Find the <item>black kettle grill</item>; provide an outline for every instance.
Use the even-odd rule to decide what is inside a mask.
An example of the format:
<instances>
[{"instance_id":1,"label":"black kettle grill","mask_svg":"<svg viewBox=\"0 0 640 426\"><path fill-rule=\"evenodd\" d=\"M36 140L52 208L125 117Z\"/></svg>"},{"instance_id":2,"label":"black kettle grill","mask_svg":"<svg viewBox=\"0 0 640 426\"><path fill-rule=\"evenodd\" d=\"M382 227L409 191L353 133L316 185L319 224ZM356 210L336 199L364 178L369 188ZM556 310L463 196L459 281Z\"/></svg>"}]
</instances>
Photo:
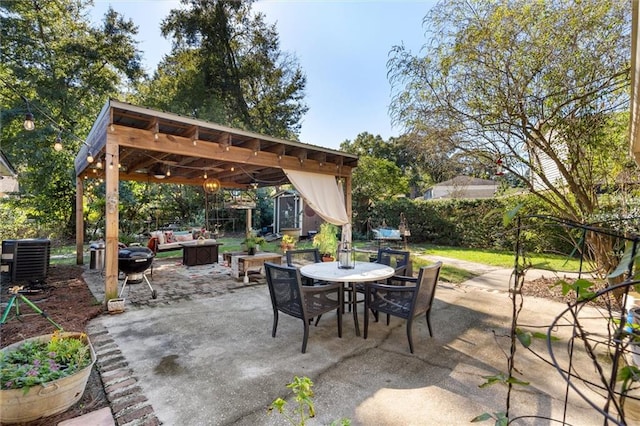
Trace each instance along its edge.
<instances>
[{"instance_id":1,"label":"black kettle grill","mask_svg":"<svg viewBox=\"0 0 640 426\"><path fill-rule=\"evenodd\" d=\"M118 269L125 274L125 278L119 297L121 298L127 283L141 283L144 279L152 293L153 300L157 297L157 293L152 287L144 272L151 266L154 258L154 254L153 251L146 247L129 247L118 250Z\"/></svg>"}]
</instances>

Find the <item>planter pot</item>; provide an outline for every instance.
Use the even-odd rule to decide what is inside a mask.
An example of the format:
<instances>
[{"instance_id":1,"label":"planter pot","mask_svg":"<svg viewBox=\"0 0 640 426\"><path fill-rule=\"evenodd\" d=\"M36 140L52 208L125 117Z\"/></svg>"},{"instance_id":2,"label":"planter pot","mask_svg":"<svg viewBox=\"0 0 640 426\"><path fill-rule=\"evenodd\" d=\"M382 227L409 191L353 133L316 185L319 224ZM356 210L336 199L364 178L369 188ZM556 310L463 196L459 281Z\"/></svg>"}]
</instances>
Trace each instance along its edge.
<instances>
[{"instance_id":1,"label":"planter pot","mask_svg":"<svg viewBox=\"0 0 640 426\"><path fill-rule=\"evenodd\" d=\"M86 343L90 347L91 363L71 376L64 377L44 384L31 387L25 395L23 389L0 390L0 424L27 422L64 412L78 401L82 396L97 356L87 336ZM51 339L51 335L43 335L18 342L2 349L2 352L14 350L27 341L38 341L47 342ZM64 337L80 337L81 333L66 332L60 335Z\"/></svg>"}]
</instances>

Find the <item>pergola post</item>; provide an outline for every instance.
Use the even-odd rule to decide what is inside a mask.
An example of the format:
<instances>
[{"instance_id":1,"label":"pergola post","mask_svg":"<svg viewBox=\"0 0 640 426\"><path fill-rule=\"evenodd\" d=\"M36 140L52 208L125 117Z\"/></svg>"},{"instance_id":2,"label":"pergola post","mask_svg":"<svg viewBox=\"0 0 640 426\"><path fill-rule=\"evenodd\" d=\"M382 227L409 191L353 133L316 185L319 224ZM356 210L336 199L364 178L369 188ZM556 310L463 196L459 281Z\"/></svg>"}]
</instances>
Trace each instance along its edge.
<instances>
[{"instance_id":1,"label":"pergola post","mask_svg":"<svg viewBox=\"0 0 640 426\"><path fill-rule=\"evenodd\" d=\"M119 213L118 209L119 203L119 173L117 165L119 164L119 147L113 131L108 131L105 154L105 164L112 164L117 166L111 167L105 167L106 216L105 219L105 241L106 245L105 260L105 304L108 300L117 298L118 294L118 254L119 232Z\"/></svg>"},{"instance_id":2,"label":"pergola post","mask_svg":"<svg viewBox=\"0 0 640 426\"><path fill-rule=\"evenodd\" d=\"M75 219L76 233L76 263L79 265L83 265L84 261L83 257L84 231L84 226L83 215L84 217L83 207L84 187L83 180L80 176L76 176L76 215Z\"/></svg>"}]
</instances>

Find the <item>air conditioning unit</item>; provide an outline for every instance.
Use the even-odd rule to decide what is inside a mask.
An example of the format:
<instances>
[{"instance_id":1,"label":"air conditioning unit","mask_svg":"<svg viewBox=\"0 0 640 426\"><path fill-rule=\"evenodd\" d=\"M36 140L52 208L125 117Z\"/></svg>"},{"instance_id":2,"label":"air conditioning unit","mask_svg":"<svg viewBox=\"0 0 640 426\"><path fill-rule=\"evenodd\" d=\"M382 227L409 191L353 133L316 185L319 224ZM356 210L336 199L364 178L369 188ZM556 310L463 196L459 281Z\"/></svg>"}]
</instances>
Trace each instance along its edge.
<instances>
[{"instance_id":1,"label":"air conditioning unit","mask_svg":"<svg viewBox=\"0 0 640 426\"><path fill-rule=\"evenodd\" d=\"M46 279L48 272L50 261L50 240L46 239L21 239L17 240L6 240L2 241L2 253L3 262L8 264L8 273L12 283L24 283L29 284L42 282Z\"/></svg>"}]
</instances>

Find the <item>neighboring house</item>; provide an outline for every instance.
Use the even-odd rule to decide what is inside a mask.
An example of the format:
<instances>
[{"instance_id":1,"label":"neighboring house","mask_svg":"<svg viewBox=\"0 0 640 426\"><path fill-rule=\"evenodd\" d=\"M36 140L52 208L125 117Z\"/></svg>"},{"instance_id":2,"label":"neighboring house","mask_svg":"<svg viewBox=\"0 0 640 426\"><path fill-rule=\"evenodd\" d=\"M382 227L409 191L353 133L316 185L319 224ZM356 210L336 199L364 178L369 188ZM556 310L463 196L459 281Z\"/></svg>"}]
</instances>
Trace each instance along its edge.
<instances>
[{"instance_id":1,"label":"neighboring house","mask_svg":"<svg viewBox=\"0 0 640 426\"><path fill-rule=\"evenodd\" d=\"M424 195L424 199L482 198L493 198L499 183L493 180L483 179L466 176L457 176L452 179L436 184L427 190Z\"/></svg>"},{"instance_id":2,"label":"neighboring house","mask_svg":"<svg viewBox=\"0 0 640 426\"><path fill-rule=\"evenodd\" d=\"M19 187L17 177L17 173L6 157L2 151L0 151L0 197L7 197L10 193L19 192Z\"/></svg>"},{"instance_id":3,"label":"neighboring house","mask_svg":"<svg viewBox=\"0 0 640 426\"><path fill-rule=\"evenodd\" d=\"M552 185L555 185L560 187L566 184L564 177L561 175L557 165L547 154L539 150L537 150L533 153L538 155L531 155L531 160L533 164L539 168ZM539 176L531 172L531 178L534 191L542 191L550 189L545 182L542 181ZM566 158L566 156L561 150L559 154L563 162Z\"/></svg>"}]
</instances>

